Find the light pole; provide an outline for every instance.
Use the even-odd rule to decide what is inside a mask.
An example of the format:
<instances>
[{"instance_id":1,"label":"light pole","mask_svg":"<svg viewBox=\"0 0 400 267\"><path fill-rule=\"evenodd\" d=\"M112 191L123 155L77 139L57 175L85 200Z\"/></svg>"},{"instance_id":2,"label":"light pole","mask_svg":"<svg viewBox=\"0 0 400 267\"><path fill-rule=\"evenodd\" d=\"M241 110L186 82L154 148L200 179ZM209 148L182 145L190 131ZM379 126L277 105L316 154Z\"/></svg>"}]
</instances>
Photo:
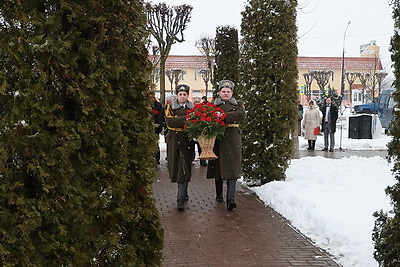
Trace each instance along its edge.
<instances>
[{"instance_id":1,"label":"light pole","mask_svg":"<svg viewBox=\"0 0 400 267\"><path fill-rule=\"evenodd\" d=\"M342 99L343 101L343 97L345 88L345 73L344 64L345 46L345 39L348 27L350 25L351 21L348 21L348 23L345 29L344 35L343 38L343 47L342 58L341 75L341 93Z\"/></svg>"},{"instance_id":2,"label":"light pole","mask_svg":"<svg viewBox=\"0 0 400 267\"><path fill-rule=\"evenodd\" d=\"M345 39L348 27L350 25L351 21L347 21L349 22L347 23L343 37L342 63L341 70L341 98L342 98L340 110L341 122L340 141L340 145L339 150L342 151L343 151L342 146L341 148L342 143L342 139L343 123L343 115L344 111L343 106L343 99L345 88L345 70L344 65L345 47ZM351 88L350 91L351 93Z\"/></svg>"}]
</instances>

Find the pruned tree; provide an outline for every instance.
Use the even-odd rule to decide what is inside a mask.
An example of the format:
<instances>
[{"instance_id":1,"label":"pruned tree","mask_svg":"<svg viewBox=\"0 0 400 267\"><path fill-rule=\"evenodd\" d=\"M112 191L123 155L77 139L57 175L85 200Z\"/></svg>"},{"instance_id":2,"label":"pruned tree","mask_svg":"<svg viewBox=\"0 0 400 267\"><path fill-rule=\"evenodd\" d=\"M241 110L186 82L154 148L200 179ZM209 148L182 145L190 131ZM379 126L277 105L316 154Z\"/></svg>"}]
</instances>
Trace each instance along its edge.
<instances>
[{"instance_id":1,"label":"pruned tree","mask_svg":"<svg viewBox=\"0 0 400 267\"><path fill-rule=\"evenodd\" d=\"M346 78L349 85L348 93L348 97L350 105L350 111L352 111L352 105L353 107L352 100L352 86L354 83L357 77L357 73L355 72L346 72Z\"/></svg>"},{"instance_id":2,"label":"pruned tree","mask_svg":"<svg viewBox=\"0 0 400 267\"><path fill-rule=\"evenodd\" d=\"M371 82L371 73L367 72L365 73L358 73L358 77L362 85L362 102L363 104L366 103L366 90L369 82Z\"/></svg>"},{"instance_id":3,"label":"pruned tree","mask_svg":"<svg viewBox=\"0 0 400 267\"><path fill-rule=\"evenodd\" d=\"M152 46L152 51L153 55L151 63L152 63L152 80L151 78L152 84L152 88L154 91L157 82L159 79L160 74L159 61L160 63L159 47L157 46Z\"/></svg>"},{"instance_id":4,"label":"pruned tree","mask_svg":"<svg viewBox=\"0 0 400 267\"><path fill-rule=\"evenodd\" d=\"M374 213L376 219L372 237L375 244L374 247L374 257L379 264L379 266L391 267L400 266L400 161L400 112L398 109L395 113L395 119L392 123L391 128L391 133L394 135L392 141L388 144L389 152L389 160L394 162L393 172L395 177L396 182L394 185L387 187L385 191L390 197L393 208L390 212L385 212L382 210ZM395 80L393 86L397 89L394 93L394 100L400 103L400 35L398 29L400 26L400 2L397 0L392 0L391 4L393 7L393 16L395 29L394 34L391 39L391 47L390 49L392 53L391 58L393 62Z\"/></svg>"},{"instance_id":5,"label":"pruned tree","mask_svg":"<svg viewBox=\"0 0 400 267\"><path fill-rule=\"evenodd\" d=\"M170 83L170 91L172 96L174 93L174 88L177 87L178 83L183 79L183 75L187 72L180 68L176 68L178 69L166 69L166 76L167 76Z\"/></svg>"},{"instance_id":6,"label":"pruned tree","mask_svg":"<svg viewBox=\"0 0 400 267\"><path fill-rule=\"evenodd\" d=\"M201 70L201 72L207 76L208 78L203 77L204 82L205 80L206 86L206 95L207 97L208 86L208 82L206 82L206 80L211 81L212 84L213 82L213 76L214 70L213 70L215 54L215 39L211 37L207 36L203 36L198 40L197 40L195 45L201 53L205 56L207 63L208 73L204 72L206 71Z\"/></svg>"},{"instance_id":7,"label":"pruned tree","mask_svg":"<svg viewBox=\"0 0 400 267\"><path fill-rule=\"evenodd\" d=\"M241 33L242 37L241 44L241 56L239 65L240 71L240 94L246 105L246 122L243 128L243 176L249 185L260 185L272 181L285 179L285 173L292 155L293 143L292 135L297 135L296 125L298 110L298 97L296 80L298 75L297 64L297 53L296 0L283 1L279 0L250 0L242 13Z\"/></svg>"},{"instance_id":8,"label":"pruned tree","mask_svg":"<svg viewBox=\"0 0 400 267\"><path fill-rule=\"evenodd\" d=\"M239 48L238 31L235 27L229 26L220 26L216 28L215 49L215 57L214 80L214 87L215 89L213 93L214 97L216 96L218 85L217 86L218 81L225 79L231 80L237 84L239 80L239 70L238 66L239 62Z\"/></svg>"},{"instance_id":9,"label":"pruned tree","mask_svg":"<svg viewBox=\"0 0 400 267\"><path fill-rule=\"evenodd\" d=\"M172 46L177 42L181 42L185 41L183 32L187 28L187 24L190 22L191 14L193 7L185 4L171 7L164 3L154 4L146 3L147 18L148 20L147 27L149 32L155 39L158 44L160 55L160 99L161 103L165 103L165 67L168 56Z\"/></svg>"},{"instance_id":10,"label":"pruned tree","mask_svg":"<svg viewBox=\"0 0 400 267\"><path fill-rule=\"evenodd\" d=\"M124 1L105 0L99 1L55 0L49 1L23 1L5 0L0 2L0 37L2 41L0 50L0 266L160 266L162 258L163 232L152 194L152 184L155 178L155 166L154 155L158 139L155 135L149 93L151 68L145 43L147 38L145 10L140 0Z\"/></svg>"},{"instance_id":11,"label":"pruned tree","mask_svg":"<svg viewBox=\"0 0 400 267\"><path fill-rule=\"evenodd\" d=\"M199 72L199 73L201 76L205 84L205 96L208 96L208 85L211 79L211 74L212 76L210 69L206 68L208 69L201 69Z\"/></svg>"}]
</instances>

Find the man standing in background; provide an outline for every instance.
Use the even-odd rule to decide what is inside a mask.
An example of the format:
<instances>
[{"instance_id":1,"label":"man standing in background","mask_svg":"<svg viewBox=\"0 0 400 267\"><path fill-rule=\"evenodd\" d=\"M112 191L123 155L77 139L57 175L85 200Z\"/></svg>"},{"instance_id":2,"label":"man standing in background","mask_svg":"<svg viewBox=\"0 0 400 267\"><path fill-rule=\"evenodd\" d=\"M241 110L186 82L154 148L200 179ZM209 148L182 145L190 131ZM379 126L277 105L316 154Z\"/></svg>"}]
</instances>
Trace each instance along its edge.
<instances>
[{"instance_id":1,"label":"man standing in background","mask_svg":"<svg viewBox=\"0 0 400 267\"><path fill-rule=\"evenodd\" d=\"M328 146L330 152L333 152L334 147L335 143L335 136L334 136L336 129L336 122L338 118L338 109L332 102L331 98L327 97L325 101L325 105L323 106L321 111L323 115L322 124L322 130L324 134L324 147L323 151L328 151Z\"/></svg>"}]
</instances>

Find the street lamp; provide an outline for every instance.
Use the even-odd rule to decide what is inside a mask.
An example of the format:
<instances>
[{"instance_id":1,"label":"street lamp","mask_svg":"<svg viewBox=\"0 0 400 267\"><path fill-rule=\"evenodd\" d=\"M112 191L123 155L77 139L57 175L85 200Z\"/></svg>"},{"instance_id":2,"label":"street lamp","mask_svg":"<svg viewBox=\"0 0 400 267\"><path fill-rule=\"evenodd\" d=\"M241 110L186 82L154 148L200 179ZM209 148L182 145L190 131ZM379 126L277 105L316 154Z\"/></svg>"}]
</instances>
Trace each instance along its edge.
<instances>
[{"instance_id":1,"label":"street lamp","mask_svg":"<svg viewBox=\"0 0 400 267\"><path fill-rule=\"evenodd\" d=\"M341 94L342 98L343 98L345 87L345 73L344 64L345 46L345 39L348 27L350 25L351 21L348 21L347 26L346 26L343 38L343 50L342 57L341 76Z\"/></svg>"}]
</instances>

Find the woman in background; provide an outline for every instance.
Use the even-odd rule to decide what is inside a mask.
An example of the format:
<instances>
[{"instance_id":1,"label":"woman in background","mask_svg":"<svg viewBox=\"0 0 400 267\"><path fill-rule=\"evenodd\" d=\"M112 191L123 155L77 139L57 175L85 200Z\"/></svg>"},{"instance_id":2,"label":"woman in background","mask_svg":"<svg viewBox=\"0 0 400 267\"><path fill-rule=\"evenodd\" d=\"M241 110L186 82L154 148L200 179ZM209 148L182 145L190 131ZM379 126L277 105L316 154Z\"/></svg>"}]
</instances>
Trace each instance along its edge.
<instances>
[{"instance_id":1,"label":"woman in background","mask_svg":"<svg viewBox=\"0 0 400 267\"><path fill-rule=\"evenodd\" d=\"M315 101L311 100L310 102L309 100L309 106L304 115L303 124L304 134L304 138L308 140L308 150L310 151L314 151L315 149L315 144L317 139L317 135L314 134L314 130L315 128L320 126L320 122L321 122L319 109L318 109Z\"/></svg>"}]
</instances>

